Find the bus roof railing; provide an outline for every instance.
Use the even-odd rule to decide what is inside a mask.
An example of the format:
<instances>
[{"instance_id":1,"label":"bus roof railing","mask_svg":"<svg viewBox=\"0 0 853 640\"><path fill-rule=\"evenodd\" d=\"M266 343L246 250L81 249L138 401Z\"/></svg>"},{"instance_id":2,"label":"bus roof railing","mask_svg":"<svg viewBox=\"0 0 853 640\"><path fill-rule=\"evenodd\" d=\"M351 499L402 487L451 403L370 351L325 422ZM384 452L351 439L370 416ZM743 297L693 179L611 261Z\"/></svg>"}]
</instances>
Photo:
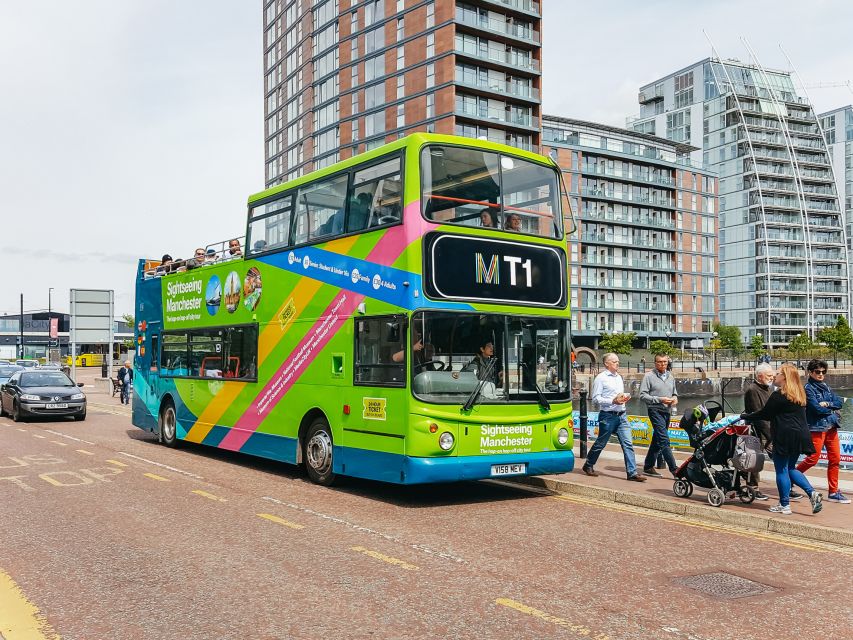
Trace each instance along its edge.
<instances>
[{"instance_id":1,"label":"bus roof railing","mask_svg":"<svg viewBox=\"0 0 853 640\"><path fill-rule=\"evenodd\" d=\"M243 249L245 242L245 236L240 236L206 245L203 250L204 256L199 256L187 259L181 259L173 260L164 264L162 260L152 260L146 259L143 268L143 278L147 279L204 267L244 258ZM232 251L231 243L236 241L237 245Z\"/></svg>"}]
</instances>

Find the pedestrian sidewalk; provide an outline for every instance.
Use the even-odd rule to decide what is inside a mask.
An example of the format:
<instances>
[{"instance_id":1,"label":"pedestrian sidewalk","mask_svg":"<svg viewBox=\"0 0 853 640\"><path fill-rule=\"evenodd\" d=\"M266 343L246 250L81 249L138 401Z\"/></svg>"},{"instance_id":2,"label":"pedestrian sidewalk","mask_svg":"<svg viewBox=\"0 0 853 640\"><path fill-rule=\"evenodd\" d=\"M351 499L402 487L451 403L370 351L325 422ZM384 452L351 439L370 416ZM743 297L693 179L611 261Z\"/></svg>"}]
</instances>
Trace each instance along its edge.
<instances>
[{"instance_id":1,"label":"pedestrian sidewalk","mask_svg":"<svg viewBox=\"0 0 853 640\"><path fill-rule=\"evenodd\" d=\"M711 507L706 500L707 490L696 486L690 498L677 498L672 491L673 479L667 470L661 470L662 478L647 477L647 481L642 483L627 480L622 453L617 444L611 444L602 453L595 467L598 477L587 476L581 470L584 461L576 456L575 470L570 473L529 478L529 483L547 487L561 493L574 494L627 504L765 531L771 531L853 547L853 504L841 504L824 501L823 511L813 515L808 497L791 504L793 513L787 516L770 513L767 509L778 502L773 465L766 463L761 475L760 490L771 498L766 501L755 501L747 506L736 499L728 500L719 508ZM815 467L806 474L810 482L826 497L826 467ZM853 474L841 472L841 491L853 493ZM637 447L635 451L640 470L646 453L645 449ZM679 465L689 456L686 452L674 452Z\"/></svg>"}]
</instances>

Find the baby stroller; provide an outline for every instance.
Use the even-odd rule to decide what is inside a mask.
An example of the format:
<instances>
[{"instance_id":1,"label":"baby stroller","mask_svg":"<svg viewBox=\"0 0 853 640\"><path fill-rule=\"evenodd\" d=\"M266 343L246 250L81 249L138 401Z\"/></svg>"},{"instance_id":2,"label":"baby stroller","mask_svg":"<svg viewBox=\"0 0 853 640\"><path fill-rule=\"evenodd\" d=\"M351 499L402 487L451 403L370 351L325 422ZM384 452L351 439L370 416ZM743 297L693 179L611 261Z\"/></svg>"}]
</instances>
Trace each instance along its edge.
<instances>
[{"instance_id":1,"label":"baby stroller","mask_svg":"<svg viewBox=\"0 0 853 640\"><path fill-rule=\"evenodd\" d=\"M740 417L734 416L717 421L717 417L723 410L717 401L706 401L685 414L681 419L680 426L687 434L694 453L676 470L673 491L677 497L689 497L693 492L694 485L710 489L706 498L712 506L719 507L729 498L737 497L747 505L755 500L755 489L746 485L747 474L760 472L764 464L764 457L759 438L751 434L751 427L747 424L734 424Z\"/></svg>"}]
</instances>

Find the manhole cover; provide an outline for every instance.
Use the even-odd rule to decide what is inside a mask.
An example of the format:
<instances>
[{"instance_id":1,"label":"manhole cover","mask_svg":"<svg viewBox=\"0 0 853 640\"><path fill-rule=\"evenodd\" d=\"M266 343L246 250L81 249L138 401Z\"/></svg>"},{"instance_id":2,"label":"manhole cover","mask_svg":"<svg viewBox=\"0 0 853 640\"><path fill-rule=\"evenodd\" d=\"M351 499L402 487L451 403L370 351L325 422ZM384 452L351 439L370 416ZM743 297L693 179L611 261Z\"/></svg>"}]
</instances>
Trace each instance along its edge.
<instances>
[{"instance_id":1,"label":"manhole cover","mask_svg":"<svg viewBox=\"0 0 853 640\"><path fill-rule=\"evenodd\" d=\"M777 591L775 588L731 574L724 572L714 572L705 574L676 578L675 582L713 597L731 599L747 597L771 593Z\"/></svg>"}]
</instances>

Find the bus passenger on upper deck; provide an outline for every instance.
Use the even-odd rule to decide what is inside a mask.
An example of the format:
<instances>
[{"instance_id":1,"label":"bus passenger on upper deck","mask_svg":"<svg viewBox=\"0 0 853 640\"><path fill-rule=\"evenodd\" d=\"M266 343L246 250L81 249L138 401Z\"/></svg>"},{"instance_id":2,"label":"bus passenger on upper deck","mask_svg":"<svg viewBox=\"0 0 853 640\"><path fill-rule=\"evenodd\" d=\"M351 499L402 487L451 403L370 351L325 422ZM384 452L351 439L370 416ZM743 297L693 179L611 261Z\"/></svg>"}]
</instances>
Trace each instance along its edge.
<instances>
[{"instance_id":1,"label":"bus passenger on upper deck","mask_svg":"<svg viewBox=\"0 0 853 640\"><path fill-rule=\"evenodd\" d=\"M156 268L155 272L155 276L159 277L167 274L172 272L173 266L172 257L168 254L164 254L161 260L160 265Z\"/></svg>"},{"instance_id":2,"label":"bus passenger on upper deck","mask_svg":"<svg viewBox=\"0 0 853 640\"><path fill-rule=\"evenodd\" d=\"M512 213L507 216L505 228L507 230L518 232L522 231L521 223L521 219L519 215L515 213Z\"/></svg>"},{"instance_id":3,"label":"bus passenger on upper deck","mask_svg":"<svg viewBox=\"0 0 853 640\"><path fill-rule=\"evenodd\" d=\"M205 248L197 248L194 253L194 257L187 261L187 269L193 269L204 265L206 257Z\"/></svg>"},{"instance_id":4,"label":"bus passenger on upper deck","mask_svg":"<svg viewBox=\"0 0 853 640\"><path fill-rule=\"evenodd\" d=\"M491 209L488 207L484 207L480 212L480 219L481 227L488 228L493 228L495 226Z\"/></svg>"},{"instance_id":5,"label":"bus passenger on upper deck","mask_svg":"<svg viewBox=\"0 0 853 640\"><path fill-rule=\"evenodd\" d=\"M226 261L243 258L243 255L239 239L233 239L229 241L229 245L228 252L222 257L220 261Z\"/></svg>"}]
</instances>

